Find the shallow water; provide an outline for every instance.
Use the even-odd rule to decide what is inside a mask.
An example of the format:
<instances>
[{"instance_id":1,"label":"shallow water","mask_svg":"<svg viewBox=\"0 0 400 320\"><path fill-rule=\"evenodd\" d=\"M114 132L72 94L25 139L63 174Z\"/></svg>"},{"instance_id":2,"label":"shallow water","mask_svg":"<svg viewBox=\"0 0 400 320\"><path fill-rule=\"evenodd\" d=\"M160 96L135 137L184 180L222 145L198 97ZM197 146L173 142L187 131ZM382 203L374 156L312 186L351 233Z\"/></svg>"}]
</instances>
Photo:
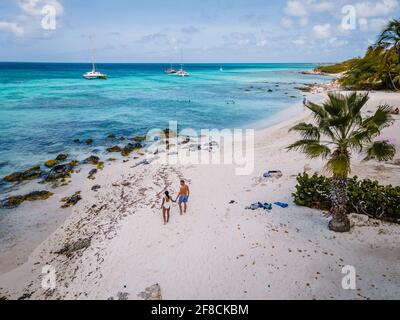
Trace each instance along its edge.
<instances>
[{"instance_id":1,"label":"shallow water","mask_svg":"<svg viewBox=\"0 0 400 320\"><path fill-rule=\"evenodd\" d=\"M0 64L0 177L15 171L25 169L52 158L59 153L66 152L77 156L93 152L94 150L114 143L106 138L110 133L129 137L139 134L145 134L150 128L166 128L170 120L177 120L179 127L198 129L206 128L213 129L244 127L261 119L270 118L302 99L302 93L294 88L300 84L329 81L327 77L300 74L300 72L314 68L314 64L191 64L184 66L191 76L187 78L166 75L163 71L170 65L154 64L102 64L97 67L100 71L109 75L109 80L87 81L81 77L91 67L86 64L4 63ZM78 145L72 140L94 138L94 146ZM236 101L228 105L227 101ZM219 70L222 65L224 72Z\"/></svg>"}]
</instances>

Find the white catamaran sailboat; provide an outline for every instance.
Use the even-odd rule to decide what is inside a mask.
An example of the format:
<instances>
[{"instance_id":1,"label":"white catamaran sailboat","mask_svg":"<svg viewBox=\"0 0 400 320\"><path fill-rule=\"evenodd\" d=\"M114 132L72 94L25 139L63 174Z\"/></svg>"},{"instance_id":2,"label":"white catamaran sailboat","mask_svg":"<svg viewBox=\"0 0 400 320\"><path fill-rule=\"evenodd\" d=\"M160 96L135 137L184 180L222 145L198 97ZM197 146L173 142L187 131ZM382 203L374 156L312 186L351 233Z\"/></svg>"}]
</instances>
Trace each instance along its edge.
<instances>
[{"instance_id":1,"label":"white catamaran sailboat","mask_svg":"<svg viewBox=\"0 0 400 320\"><path fill-rule=\"evenodd\" d=\"M83 75L84 78L88 80L101 79L106 79L109 77L105 74L102 74L102 73L96 70L95 59L93 46L92 41L92 35L89 35L89 39L91 52L92 66L92 71L88 72Z\"/></svg>"},{"instance_id":2,"label":"white catamaran sailboat","mask_svg":"<svg viewBox=\"0 0 400 320\"><path fill-rule=\"evenodd\" d=\"M188 77L189 75L190 74L183 69L183 65L181 65L181 69L175 74L181 77Z\"/></svg>"},{"instance_id":3,"label":"white catamaran sailboat","mask_svg":"<svg viewBox=\"0 0 400 320\"><path fill-rule=\"evenodd\" d=\"M165 71L166 74L172 75L177 73L177 70L173 68L172 63L170 67L170 68L166 70Z\"/></svg>"}]
</instances>

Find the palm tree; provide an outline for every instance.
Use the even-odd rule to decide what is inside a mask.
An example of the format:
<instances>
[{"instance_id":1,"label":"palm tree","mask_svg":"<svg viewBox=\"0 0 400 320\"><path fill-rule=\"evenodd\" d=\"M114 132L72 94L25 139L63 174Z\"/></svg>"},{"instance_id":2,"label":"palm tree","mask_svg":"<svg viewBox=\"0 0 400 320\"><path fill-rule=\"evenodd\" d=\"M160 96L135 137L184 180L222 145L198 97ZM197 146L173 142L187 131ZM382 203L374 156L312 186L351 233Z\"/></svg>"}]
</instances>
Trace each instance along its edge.
<instances>
[{"instance_id":1,"label":"palm tree","mask_svg":"<svg viewBox=\"0 0 400 320\"><path fill-rule=\"evenodd\" d=\"M386 141L376 140L383 128L392 125L391 108L387 106L379 106L374 115L363 118L361 111L369 99L369 95L355 92L348 95L329 93L327 101L320 105L309 102L305 105L313 113L315 124L301 123L293 127L291 130L301 133L302 139L289 146L288 150L300 150L311 158L321 157L327 161L326 169L333 174L332 183L331 200L332 204L331 213L333 217L329 224L330 230L338 232L348 232L350 228L350 222L347 216L348 197L347 192L347 179L350 173L352 152L365 153L365 160L387 161L393 159L396 152L395 147Z\"/></svg>"},{"instance_id":2,"label":"palm tree","mask_svg":"<svg viewBox=\"0 0 400 320\"><path fill-rule=\"evenodd\" d=\"M399 66L400 64L400 20L394 19L390 21L389 22L385 28L379 36L377 42L376 41L376 46L380 46L385 48L386 50L387 48L389 52L393 52L397 54L398 60L397 62ZM397 90L396 86L394 90Z\"/></svg>"}]
</instances>

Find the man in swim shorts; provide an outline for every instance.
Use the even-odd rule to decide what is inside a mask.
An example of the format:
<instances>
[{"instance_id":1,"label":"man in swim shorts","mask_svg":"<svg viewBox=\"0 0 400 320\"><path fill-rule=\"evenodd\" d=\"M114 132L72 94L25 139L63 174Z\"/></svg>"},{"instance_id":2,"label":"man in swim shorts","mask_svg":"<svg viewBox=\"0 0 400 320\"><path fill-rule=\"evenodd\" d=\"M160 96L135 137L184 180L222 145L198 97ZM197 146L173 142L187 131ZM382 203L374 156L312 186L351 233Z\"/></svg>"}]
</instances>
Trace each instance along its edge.
<instances>
[{"instance_id":1,"label":"man in swim shorts","mask_svg":"<svg viewBox=\"0 0 400 320\"><path fill-rule=\"evenodd\" d=\"M178 200L180 210L180 214L182 215L187 212L187 204L189 200L190 192L189 186L186 184L184 180L181 180L180 183L180 191L176 199L177 202Z\"/></svg>"}]
</instances>

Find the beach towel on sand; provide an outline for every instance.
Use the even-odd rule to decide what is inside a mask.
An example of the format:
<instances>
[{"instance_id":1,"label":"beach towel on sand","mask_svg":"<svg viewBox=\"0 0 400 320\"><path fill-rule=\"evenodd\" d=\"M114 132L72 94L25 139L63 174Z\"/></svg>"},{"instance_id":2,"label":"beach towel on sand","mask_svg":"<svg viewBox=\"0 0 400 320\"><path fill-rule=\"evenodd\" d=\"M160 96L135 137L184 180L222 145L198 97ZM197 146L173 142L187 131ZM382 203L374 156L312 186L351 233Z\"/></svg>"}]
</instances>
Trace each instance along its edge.
<instances>
[{"instance_id":1,"label":"beach towel on sand","mask_svg":"<svg viewBox=\"0 0 400 320\"><path fill-rule=\"evenodd\" d=\"M268 203L261 204L263 203L259 202L257 203L255 203L248 207L246 207L246 209L251 210L255 210L259 209L270 210L272 209L272 205Z\"/></svg>"},{"instance_id":2,"label":"beach towel on sand","mask_svg":"<svg viewBox=\"0 0 400 320\"><path fill-rule=\"evenodd\" d=\"M279 178L283 176L282 172L278 170L273 170L269 171L265 173L264 173L263 177L266 178L270 178L275 177Z\"/></svg>"},{"instance_id":3,"label":"beach towel on sand","mask_svg":"<svg viewBox=\"0 0 400 320\"><path fill-rule=\"evenodd\" d=\"M282 208L287 208L289 205L286 203L279 202L275 202L274 204Z\"/></svg>"}]
</instances>

